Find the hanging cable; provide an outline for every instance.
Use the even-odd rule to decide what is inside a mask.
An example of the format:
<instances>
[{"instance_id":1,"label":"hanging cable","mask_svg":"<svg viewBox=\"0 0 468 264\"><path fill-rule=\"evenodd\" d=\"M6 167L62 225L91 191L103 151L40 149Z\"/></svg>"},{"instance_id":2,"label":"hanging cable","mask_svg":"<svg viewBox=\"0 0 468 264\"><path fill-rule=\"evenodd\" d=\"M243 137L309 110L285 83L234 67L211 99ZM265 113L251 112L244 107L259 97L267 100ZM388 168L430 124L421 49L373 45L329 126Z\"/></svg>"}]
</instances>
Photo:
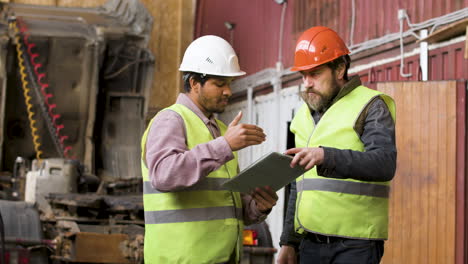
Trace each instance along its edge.
<instances>
[{"instance_id":1,"label":"hanging cable","mask_svg":"<svg viewBox=\"0 0 468 264\"><path fill-rule=\"evenodd\" d=\"M355 8L356 10L355 4L355 0L352 0L352 14L351 25L350 34L350 38L349 43L350 41L349 47L352 47L353 45L354 32L355 22Z\"/></svg>"},{"instance_id":2,"label":"hanging cable","mask_svg":"<svg viewBox=\"0 0 468 264\"><path fill-rule=\"evenodd\" d=\"M420 23L411 24L411 23L407 14L405 14L405 18L407 19L409 27L410 27L408 31L402 33L403 38L413 35L417 38L420 37L416 33L423 29L431 27L430 33L432 33L437 27L457 21L468 17L468 7L439 17L430 19ZM355 54L366 50L374 48L378 46L398 40L400 37L400 32L385 35L379 38L374 39L364 42L356 44L350 46L351 53Z\"/></svg>"},{"instance_id":3,"label":"hanging cable","mask_svg":"<svg viewBox=\"0 0 468 264\"><path fill-rule=\"evenodd\" d=\"M416 39L420 39L420 36L415 33L414 30L415 26L414 28L411 23L408 15L406 11L407 10L404 10L404 14L403 18L400 18L400 24L402 24L402 20L406 19L409 27L410 27L410 30L406 31L410 34L413 35ZM402 30L400 27L400 35L402 34Z\"/></svg>"},{"instance_id":4,"label":"hanging cable","mask_svg":"<svg viewBox=\"0 0 468 264\"><path fill-rule=\"evenodd\" d=\"M404 73L404 53L403 34L403 23L404 17L399 17L400 33L400 55L401 53L400 60L400 75L403 77L409 77L413 75L410 73Z\"/></svg>"},{"instance_id":5,"label":"hanging cable","mask_svg":"<svg viewBox=\"0 0 468 264\"><path fill-rule=\"evenodd\" d=\"M286 1L282 3L282 9L280 21L279 41L278 58L278 62L281 63L282 63L282 59L283 41L284 25L286 10L287 6L287 2Z\"/></svg>"},{"instance_id":6,"label":"hanging cable","mask_svg":"<svg viewBox=\"0 0 468 264\"><path fill-rule=\"evenodd\" d=\"M23 52L21 46L21 41L19 35L19 30L16 21L10 23L10 27L14 30L15 34L16 46L19 69L19 71L21 78L23 93L25 99L26 109L28 113L28 116L34 148L36 153L36 159L41 161L43 153L41 150L41 146L40 139L36 126L36 122L34 119L35 114L33 110L33 106L31 102L32 97L30 95L30 90L28 86L27 76L26 76L24 63L23 56Z\"/></svg>"},{"instance_id":7,"label":"hanging cable","mask_svg":"<svg viewBox=\"0 0 468 264\"><path fill-rule=\"evenodd\" d=\"M115 72L104 76L104 79L109 80L107 79L112 79L116 77L124 72L129 69L129 67L135 64L140 63L146 62L150 62L153 60L149 59L137 59L137 60L130 62L123 66L118 70Z\"/></svg>"}]
</instances>

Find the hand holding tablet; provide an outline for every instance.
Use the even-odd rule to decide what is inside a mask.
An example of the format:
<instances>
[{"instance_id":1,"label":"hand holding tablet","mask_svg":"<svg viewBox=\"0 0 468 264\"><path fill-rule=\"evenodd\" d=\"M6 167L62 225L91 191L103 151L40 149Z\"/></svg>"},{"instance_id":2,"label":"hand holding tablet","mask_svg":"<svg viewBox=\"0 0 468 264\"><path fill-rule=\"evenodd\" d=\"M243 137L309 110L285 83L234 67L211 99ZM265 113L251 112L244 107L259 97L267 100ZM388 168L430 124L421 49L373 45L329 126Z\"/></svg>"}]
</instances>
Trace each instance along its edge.
<instances>
[{"instance_id":1,"label":"hand holding tablet","mask_svg":"<svg viewBox=\"0 0 468 264\"><path fill-rule=\"evenodd\" d=\"M292 169L290 165L293 158L292 156L286 155L276 152L272 152L259 159L241 172L236 176L224 183L223 186L226 189L239 192L248 193L258 187L270 186L275 192L294 180L305 172L304 168L300 166L296 166Z\"/></svg>"}]
</instances>

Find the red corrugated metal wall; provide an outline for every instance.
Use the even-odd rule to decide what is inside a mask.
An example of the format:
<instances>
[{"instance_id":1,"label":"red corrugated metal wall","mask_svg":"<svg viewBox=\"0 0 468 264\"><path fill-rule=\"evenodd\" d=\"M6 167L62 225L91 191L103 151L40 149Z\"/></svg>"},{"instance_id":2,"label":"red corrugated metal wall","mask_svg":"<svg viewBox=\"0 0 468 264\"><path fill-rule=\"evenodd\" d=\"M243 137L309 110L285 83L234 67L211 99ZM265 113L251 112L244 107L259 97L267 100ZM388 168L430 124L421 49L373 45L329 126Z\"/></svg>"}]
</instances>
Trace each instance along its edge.
<instances>
[{"instance_id":1,"label":"red corrugated metal wall","mask_svg":"<svg viewBox=\"0 0 468 264\"><path fill-rule=\"evenodd\" d=\"M428 81L445 80L453 80L468 79L468 60L463 58L465 42L461 42L429 51L428 70ZM415 55L404 59L405 67L404 69L405 73L412 73L411 77L405 78L400 75L400 60L398 60L382 65L361 71L357 73L361 78L362 82L370 87L375 88L375 82L402 81L415 81L420 80L419 55Z\"/></svg>"},{"instance_id":2,"label":"red corrugated metal wall","mask_svg":"<svg viewBox=\"0 0 468 264\"><path fill-rule=\"evenodd\" d=\"M208 34L218 35L229 41L231 36L224 25L225 21L237 23L234 32L234 47L240 58L241 64L250 75L265 68L274 67L278 57L278 43L281 11L282 7L272 0L197 0L197 9L195 37ZM412 23L418 23L468 7L468 0L397 0L393 1L383 0L355 0L355 22L353 42L355 44L399 31L399 22L397 18L398 9L406 9ZM303 30L316 25L324 25L333 28L342 36L346 43L350 44L350 37L353 0L288 0L287 5L287 11L284 29L283 54L285 67L291 67L293 59L293 52L296 38Z\"/></svg>"},{"instance_id":3,"label":"red corrugated metal wall","mask_svg":"<svg viewBox=\"0 0 468 264\"><path fill-rule=\"evenodd\" d=\"M226 21L236 23L233 32L232 44L238 55L242 69L249 74L251 74L267 68L275 67L278 57L279 35L282 6L271 0L238 0L234 1L226 0L199 0L197 4L195 32L195 37L211 34L217 35L229 41L232 39L229 31L224 24ZM288 3L286 10L287 12L284 25L283 58L288 62L292 61L292 51L295 44L295 40L291 39L292 3Z\"/></svg>"}]
</instances>

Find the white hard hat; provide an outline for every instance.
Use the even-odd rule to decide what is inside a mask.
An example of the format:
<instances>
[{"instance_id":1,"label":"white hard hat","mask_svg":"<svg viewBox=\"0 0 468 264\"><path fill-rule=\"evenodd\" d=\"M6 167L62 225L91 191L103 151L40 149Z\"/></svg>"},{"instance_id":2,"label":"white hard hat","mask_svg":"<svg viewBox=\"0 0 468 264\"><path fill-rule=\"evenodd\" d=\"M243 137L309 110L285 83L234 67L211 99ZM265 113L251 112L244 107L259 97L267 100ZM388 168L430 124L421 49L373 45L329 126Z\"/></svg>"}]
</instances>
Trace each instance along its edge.
<instances>
[{"instance_id":1,"label":"white hard hat","mask_svg":"<svg viewBox=\"0 0 468 264\"><path fill-rule=\"evenodd\" d=\"M225 39L212 35L206 35L208 36L203 36L193 41L186 50L181 64L179 70L183 72L193 72L210 75L223 76L231 77L245 75L246 73L240 70L240 68L237 55L231 45Z\"/></svg>"}]
</instances>

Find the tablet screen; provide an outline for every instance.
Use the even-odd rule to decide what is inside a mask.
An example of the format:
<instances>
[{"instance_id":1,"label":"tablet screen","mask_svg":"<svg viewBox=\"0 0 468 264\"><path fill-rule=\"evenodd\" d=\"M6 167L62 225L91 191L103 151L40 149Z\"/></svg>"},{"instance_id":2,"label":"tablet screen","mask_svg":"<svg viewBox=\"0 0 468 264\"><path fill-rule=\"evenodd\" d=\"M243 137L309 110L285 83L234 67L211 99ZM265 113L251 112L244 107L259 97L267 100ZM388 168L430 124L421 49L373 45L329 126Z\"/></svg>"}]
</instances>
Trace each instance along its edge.
<instances>
[{"instance_id":1,"label":"tablet screen","mask_svg":"<svg viewBox=\"0 0 468 264\"><path fill-rule=\"evenodd\" d=\"M294 168L289 167L293 157L276 152L271 152L256 161L248 167L240 172L238 175L227 181L222 185L226 189L246 193L248 193L255 188L258 187L270 186L275 191L277 191L294 180L305 172L304 168L298 165Z\"/></svg>"}]
</instances>

